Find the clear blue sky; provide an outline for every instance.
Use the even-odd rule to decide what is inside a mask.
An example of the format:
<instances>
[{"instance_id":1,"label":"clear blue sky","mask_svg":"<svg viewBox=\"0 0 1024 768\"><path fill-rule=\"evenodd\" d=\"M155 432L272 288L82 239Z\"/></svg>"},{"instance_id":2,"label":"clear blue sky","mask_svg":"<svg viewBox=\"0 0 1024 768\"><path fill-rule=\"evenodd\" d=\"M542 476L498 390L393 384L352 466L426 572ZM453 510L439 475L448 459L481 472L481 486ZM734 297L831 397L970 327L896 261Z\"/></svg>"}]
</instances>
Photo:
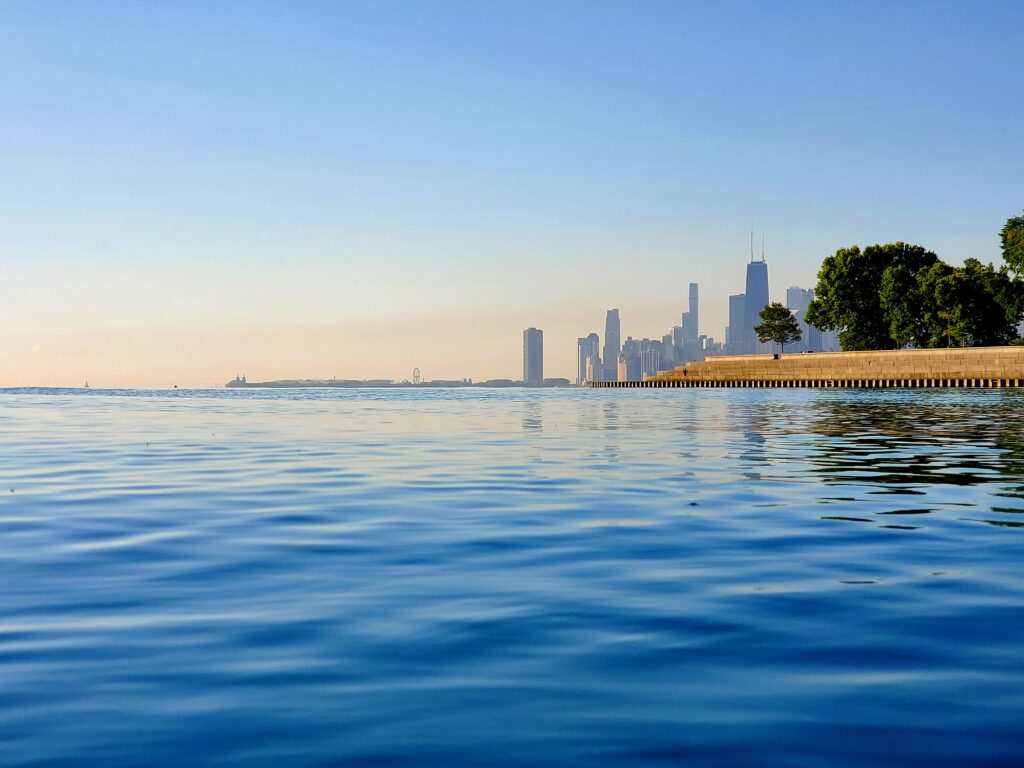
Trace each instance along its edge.
<instances>
[{"instance_id":1,"label":"clear blue sky","mask_svg":"<svg viewBox=\"0 0 1024 768\"><path fill-rule=\"evenodd\" d=\"M1023 3L1019 2L299 2L6 2L0 7L0 356L0 384L208 384L234 376L407 376L416 365L429 377L520 376L522 327L545 328L547 375L572 376L576 337L601 328L606 307L622 309L624 335L660 336L685 308L686 283L702 283L702 333L722 337L728 293L741 291L750 227L766 235L774 298L792 284L812 285L820 259L842 245L903 239L927 245L948 260L998 260L997 232L1006 218L1024 210Z\"/></svg>"}]
</instances>

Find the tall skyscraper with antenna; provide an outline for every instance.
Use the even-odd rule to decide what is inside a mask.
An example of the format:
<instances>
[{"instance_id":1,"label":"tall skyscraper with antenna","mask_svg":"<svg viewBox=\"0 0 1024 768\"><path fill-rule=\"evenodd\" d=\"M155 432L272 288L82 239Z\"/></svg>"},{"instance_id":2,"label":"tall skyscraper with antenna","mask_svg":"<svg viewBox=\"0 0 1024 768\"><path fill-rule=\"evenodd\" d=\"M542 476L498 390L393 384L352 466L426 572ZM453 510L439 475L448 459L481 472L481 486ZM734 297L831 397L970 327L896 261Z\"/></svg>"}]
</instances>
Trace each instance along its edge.
<instances>
[{"instance_id":1,"label":"tall skyscraper with antenna","mask_svg":"<svg viewBox=\"0 0 1024 768\"><path fill-rule=\"evenodd\" d=\"M753 232L751 232L751 259L747 266L746 277L744 307L744 318L742 342L744 353L751 354L759 351L761 345L753 328L760 323L759 313L769 302L769 292L768 269L764 253L764 241L762 240L761 261L755 261L753 251Z\"/></svg>"}]
</instances>

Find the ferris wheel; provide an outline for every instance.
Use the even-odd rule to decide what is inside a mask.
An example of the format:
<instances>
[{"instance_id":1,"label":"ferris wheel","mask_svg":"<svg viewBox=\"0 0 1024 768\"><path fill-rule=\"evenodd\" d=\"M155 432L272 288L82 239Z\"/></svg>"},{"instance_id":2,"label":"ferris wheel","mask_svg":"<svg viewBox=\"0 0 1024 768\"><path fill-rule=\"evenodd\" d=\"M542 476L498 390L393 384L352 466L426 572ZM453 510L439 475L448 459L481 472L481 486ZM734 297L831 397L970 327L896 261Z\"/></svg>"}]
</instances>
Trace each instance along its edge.
<instances>
[{"instance_id":1,"label":"ferris wheel","mask_svg":"<svg viewBox=\"0 0 1024 768\"><path fill-rule=\"evenodd\" d=\"M412 380L413 384L421 384L421 373L419 367L413 369Z\"/></svg>"}]
</instances>

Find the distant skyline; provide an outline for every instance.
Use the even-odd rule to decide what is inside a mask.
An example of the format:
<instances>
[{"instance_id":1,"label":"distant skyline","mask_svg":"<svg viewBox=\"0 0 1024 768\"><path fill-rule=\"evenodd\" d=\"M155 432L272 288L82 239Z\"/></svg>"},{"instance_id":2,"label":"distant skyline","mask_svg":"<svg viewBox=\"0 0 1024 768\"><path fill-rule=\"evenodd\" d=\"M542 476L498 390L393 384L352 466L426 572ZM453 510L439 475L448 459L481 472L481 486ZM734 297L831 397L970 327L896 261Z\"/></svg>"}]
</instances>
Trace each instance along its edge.
<instances>
[{"instance_id":1,"label":"distant skyline","mask_svg":"<svg viewBox=\"0 0 1024 768\"><path fill-rule=\"evenodd\" d=\"M1023 3L1013 2L504 2L59 2L7 0L0 13L0 386L211 386L244 371L249 378L409 378L415 366L429 379L520 378L524 327L544 328L545 376L577 378L577 337L604 330L606 309L621 309L621 336L660 338L687 308L688 284L701 284L701 332L724 341L729 295L743 291L751 228L765 234L773 300L783 300L789 286L813 287L820 260L842 246L901 240L922 244L954 264L968 257L999 263L998 230L1024 207L1024 155L1020 151Z\"/></svg>"}]
</instances>

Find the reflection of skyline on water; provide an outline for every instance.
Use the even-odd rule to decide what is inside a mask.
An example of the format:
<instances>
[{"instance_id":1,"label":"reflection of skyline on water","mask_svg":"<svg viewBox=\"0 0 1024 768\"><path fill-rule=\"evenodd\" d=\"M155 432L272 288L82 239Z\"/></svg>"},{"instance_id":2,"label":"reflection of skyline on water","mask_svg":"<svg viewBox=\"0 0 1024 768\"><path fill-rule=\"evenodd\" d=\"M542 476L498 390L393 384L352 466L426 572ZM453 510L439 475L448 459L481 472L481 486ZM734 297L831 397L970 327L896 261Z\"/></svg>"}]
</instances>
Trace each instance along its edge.
<instances>
[{"instance_id":1,"label":"reflection of skyline on water","mask_svg":"<svg viewBox=\"0 0 1024 768\"><path fill-rule=\"evenodd\" d=\"M522 429L525 431L542 431L543 427L543 401L539 400L527 400L523 408L523 414L521 422Z\"/></svg>"},{"instance_id":2,"label":"reflection of skyline on water","mask_svg":"<svg viewBox=\"0 0 1024 768\"><path fill-rule=\"evenodd\" d=\"M673 391L666 393L654 391L600 393L590 410L584 402L577 414L577 429L601 433L601 454L613 461L625 435L639 432L663 437L661 442L650 441L652 453L670 452L679 462L671 477L678 481L690 475L699 479L725 473L756 490L758 482L813 484L823 483L819 503L844 508L842 513L819 515L821 519L843 522L868 522L895 530L916 528L921 515L979 508L976 493L969 501L946 498L957 488L991 488L991 502L982 506L1001 515L1019 514L1012 500L1024 497L1024 395L1007 391L980 392L940 391L918 392L832 392L809 390L799 392ZM926 505L919 500L941 488L949 488L942 499ZM989 514L982 521L1011 528L1019 524L1012 519L995 519Z\"/></svg>"}]
</instances>

